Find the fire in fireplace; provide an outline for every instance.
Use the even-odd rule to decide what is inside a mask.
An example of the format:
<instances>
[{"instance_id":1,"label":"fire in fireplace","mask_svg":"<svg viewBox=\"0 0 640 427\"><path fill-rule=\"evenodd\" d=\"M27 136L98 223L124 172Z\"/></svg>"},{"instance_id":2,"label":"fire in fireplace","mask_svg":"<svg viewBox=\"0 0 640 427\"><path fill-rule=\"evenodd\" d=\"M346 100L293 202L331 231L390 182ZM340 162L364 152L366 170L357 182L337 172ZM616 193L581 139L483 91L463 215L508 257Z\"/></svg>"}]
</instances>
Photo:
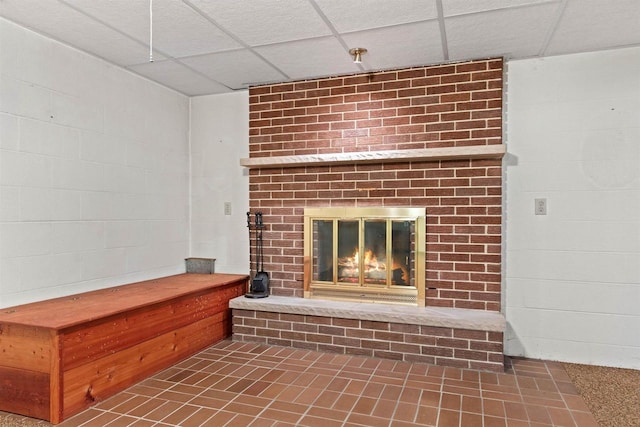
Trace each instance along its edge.
<instances>
[{"instance_id":1,"label":"fire in fireplace","mask_svg":"<svg viewBox=\"0 0 640 427\"><path fill-rule=\"evenodd\" d=\"M305 212L305 259L305 297L370 302L424 305L425 225L425 210L418 208L307 208Z\"/></svg>"}]
</instances>

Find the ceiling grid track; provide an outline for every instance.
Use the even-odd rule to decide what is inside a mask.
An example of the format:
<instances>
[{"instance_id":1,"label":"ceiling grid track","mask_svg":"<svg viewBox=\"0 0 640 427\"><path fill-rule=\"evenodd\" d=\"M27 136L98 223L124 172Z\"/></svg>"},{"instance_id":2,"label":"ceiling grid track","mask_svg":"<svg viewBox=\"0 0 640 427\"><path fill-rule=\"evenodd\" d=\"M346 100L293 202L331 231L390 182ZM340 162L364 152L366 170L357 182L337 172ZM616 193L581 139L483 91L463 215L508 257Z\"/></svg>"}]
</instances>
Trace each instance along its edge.
<instances>
[{"instance_id":1,"label":"ceiling grid track","mask_svg":"<svg viewBox=\"0 0 640 427\"><path fill-rule=\"evenodd\" d=\"M121 30L107 23L79 8L74 5L69 3L64 0L57 0L61 3L92 20L123 36L147 49L151 48L151 44L140 40ZM154 51L166 58L160 61L168 60L178 64L188 69L192 72L206 79L207 80L225 87L230 90L234 90L234 89L192 68L178 59L159 49L153 48ZM139 64L130 64L122 66L133 73L136 72L130 68Z\"/></svg>"},{"instance_id":2,"label":"ceiling grid track","mask_svg":"<svg viewBox=\"0 0 640 427\"><path fill-rule=\"evenodd\" d=\"M549 28L546 35L541 47L538 53L538 56L544 56L552 39L565 12L568 0L561 0L556 12L555 20L549 24Z\"/></svg>"},{"instance_id":3,"label":"ceiling grid track","mask_svg":"<svg viewBox=\"0 0 640 427\"><path fill-rule=\"evenodd\" d=\"M314 0L309 0L311 5L329 28L332 34L338 41L345 50L345 53L349 54L350 46L348 46L334 26L325 14L320 8ZM362 63L356 63L361 72L365 72L366 71Z\"/></svg>"},{"instance_id":4,"label":"ceiling grid track","mask_svg":"<svg viewBox=\"0 0 640 427\"><path fill-rule=\"evenodd\" d=\"M442 47L444 62L448 62L450 59L449 55L446 28L442 3L442 0L436 0L436 4L438 16L438 22L440 31Z\"/></svg>"},{"instance_id":5,"label":"ceiling grid track","mask_svg":"<svg viewBox=\"0 0 640 427\"><path fill-rule=\"evenodd\" d=\"M291 77L286 73L259 53L251 46L246 43L241 39L221 25L195 5L190 0L182 0L185 5L186 5L224 33L236 42L266 63L279 73L284 76L286 80L291 80ZM247 88L235 88L234 90L243 90Z\"/></svg>"}]
</instances>

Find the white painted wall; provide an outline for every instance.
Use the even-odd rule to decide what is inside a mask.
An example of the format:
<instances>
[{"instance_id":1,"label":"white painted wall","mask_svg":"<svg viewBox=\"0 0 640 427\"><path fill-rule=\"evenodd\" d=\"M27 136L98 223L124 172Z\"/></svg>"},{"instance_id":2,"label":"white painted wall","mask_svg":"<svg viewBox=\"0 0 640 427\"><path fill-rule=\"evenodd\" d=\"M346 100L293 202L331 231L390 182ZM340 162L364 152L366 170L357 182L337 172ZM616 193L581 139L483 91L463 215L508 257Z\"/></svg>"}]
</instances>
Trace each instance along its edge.
<instances>
[{"instance_id":1,"label":"white painted wall","mask_svg":"<svg viewBox=\"0 0 640 427\"><path fill-rule=\"evenodd\" d=\"M249 113L248 90L234 93L191 98L191 256L198 257L216 258L216 272L249 274L249 238L246 223L246 213L249 208L249 181L248 170L240 166L240 159L248 157ZM231 203L231 215L224 215L224 202Z\"/></svg>"},{"instance_id":2,"label":"white painted wall","mask_svg":"<svg viewBox=\"0 0 640 427\"><path fill-rule=\"evenodd\" d=\"M509 330L505 338L507 354L536 358L640 369L640 47L619 50L508 62L507 95L506 222L506 314ZM547 198L548 212L546 216L534 216L534 198Z\"/></svg>"},{"instance_id":3,"label":"white painted wall","mask_svg":"<svg viewBox=\"0 0 640 427\"><path fill-rule=\"evenodd\" d=\"M184 259L188 254L188 98L86 54L39 35L0 18L0 307L9 306L139 280L184 272Z\"/></svg>"}]
</instances>

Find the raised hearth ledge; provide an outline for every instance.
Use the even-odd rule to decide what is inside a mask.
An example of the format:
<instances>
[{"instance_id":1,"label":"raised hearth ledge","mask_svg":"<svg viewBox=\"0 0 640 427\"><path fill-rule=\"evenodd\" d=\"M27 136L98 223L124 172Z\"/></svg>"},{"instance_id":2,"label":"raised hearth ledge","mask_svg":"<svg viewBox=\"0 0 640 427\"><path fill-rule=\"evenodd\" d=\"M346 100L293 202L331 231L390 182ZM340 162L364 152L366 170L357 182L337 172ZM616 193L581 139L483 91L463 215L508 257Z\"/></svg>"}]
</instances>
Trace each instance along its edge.
<instances>
[{"instance_id":1,"label":"raised hearth ledge","mask_svg":"<svg viewBox=\"0 0 640 427\"><path fill-rule=\"evenodd\" d=\"M438 307L417 307L398 305L332 301L294 297L275 296L259 299L251 299L240 296L229 301L230 308L235 309L329 317L407 324L496 332L504 332L506 328L506 322L502 313L480 310Z\"/></svg>"},{"instance_id":2,"label":"raised hearth ledge","mask_svg":"<svg viewBox=\"0 0 640 427\"><path fill-rule=\"evenodd\" d=\"M495 144L493 145L452 147L420 149L377 151L319 154L246 158L240 159L240 165L249 168L293 167L327 165L380 163L406 161L429 161L475 159L500 159L506 154L505 144Z\"/></svg>"}]
</instances>

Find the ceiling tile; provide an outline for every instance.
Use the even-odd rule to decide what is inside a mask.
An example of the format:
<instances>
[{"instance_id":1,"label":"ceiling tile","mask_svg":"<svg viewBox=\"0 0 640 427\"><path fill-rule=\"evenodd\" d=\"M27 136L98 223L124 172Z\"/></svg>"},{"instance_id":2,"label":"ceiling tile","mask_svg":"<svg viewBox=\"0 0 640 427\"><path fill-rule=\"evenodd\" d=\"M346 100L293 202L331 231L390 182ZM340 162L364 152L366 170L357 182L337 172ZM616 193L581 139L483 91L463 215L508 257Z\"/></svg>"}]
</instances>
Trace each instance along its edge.
<instances>
[{"instance_id":1,"label":"ceiling tile","mask_svg":"<svg viewBox=\"0 0 640 427\"><path fill-rule=\"evenodd\" d=\"M254 53L247 49L205 55L183 59L182 62L210 77L234 89L245 88L251 85L277 81L284 81L286 77Z\"/></svg>"},{"instance_id":2,"label":"ceiling tile","mask_svg":"<svg viewBox=\"0 0 640 427\"><path fill-rule=\"evenodd\" d=\"M164 61L156 61L152 63L146 63L129 67L127 68L132 71L182 93L188 95L194 95L209 94L229 92L229 88L208 79L202 76L185 66L177 62L170 60Z\"/></svg>"},{"instance_id":3,"label":"ceiling tile","mask_svg":"<svg viewBox=\"0 0 640 427\"><path fill-rule=\"evenodd\" d=\"M519 6L553 2L557 3L561 0L476 0L472 1L466 0L442 0L443 10L444 17L487 11Z\"/></svg>"},{"instance_id":4,"label":"ceiling tile","mask_svg":"<svg viewBox=\"0 0 640 427\"><path fill-rule=\"evenodd\" d=\"M180 57L221 51L241 47L238 43L183 2L172 0L154 0L153 5L153 44L155 48L172 57ZM85 0L62 0L77 8L100 21L104 22L113 27L148 45L150 36L149 1L115 0L106 1Z\"/></svg>"},{"instance_id":5,"label":"ceiling tile","mask_svg":"<svg viewBox=\"0 0 640 427\"><path fill-rule=\"evenodd\" d=\"M0 0L0 16L39 33L132 70L189 95L226 92L250 83L303 79L333 75L494 56L503 56L512 59L590 51L640 45L640 0L350 0L154 0L154 63L148 63L149 21L149 0ZM67 69L63 58L41 83L74 87L74 70ZM41 52L20 41L30 55L11 46L12 59L22 64L39 64L38 55L60 56L59 50ZM368 48L363 65L355 66L346 49L357 46ZM436 18L438 1L442 4L447 53L443 52L439 23ZM18 73L19 66L5 66L9 73ZM164 61L163 53L180 59L176 61Z\"/></svg>"},{"instance_id":6,"label":"ceiling tile","mask_svg":"<svg viewBox=\"0 0 640 427\"><path fill-rule=\"evenodd\" d=\"M537 55L543 47L547 34L550 30L559 5L552 3L546 3L534 6L496 10L489 12L445 18L445 23L449 55L450 60L458 60L496 56L516 57L523 58Z\"/></svg>"},{"instance_id":7,"label":"ceiling tile","mask_svg":"<svg viewBox=\"0 0 640 427\"><path fill-rule=\"evenodd\" d=\"M373 70L430 64L441 62L444 58L438 21L429 21L418 23L402 25L381 29L370 30L342 35L343 40L351 47L364 47L369 51L363 55L363 63L366 68Z\"/></svg>"},{"instance_id":8,"label":"ceiling tile","mask_svg":"<svg viewBox=\"0 0 640 427\"><path fill-rule=\"evenodd\" d=\"M56 1L46 0L2 0L1 5L2 16L55 39L120 65L142 61L148 57L148 50L142 45L127 37Z\"/></svg>"},{"instance_id":9,"label":"ceiling tile","mask_svg":"<svg viewBox=\"0 0 640 427\"><path fill-rule=\"evenodd\" d=\"M396 0L392 1L386 0L369 0L365 2L337 0L314 0L338 32L342 33L415 22L437 18L436 0Z\"/></svg>"},{"instance_id":10,"label":"ceiling tile","mask_svg":"<svg viewBox=\"0 0 640 427\"><path fill-rule=\"evenodd\" d=\"M620 0L604 2L597 0L569 0L558 26L551 39L548 48L544 53L553 55L558 54L604 49L614 46L637 45L640 41L640 0Z\"/></svg>"},{"instance_id":11,"label":"ceiling tile","mask_svg":"<svg viewBox=\"0 0 640 427\"><path fill-rule=\"evenodd\" d=\"M117 33L109 33L107 37L102 37L98 34L91 34L87 30L81 38L77 34L73 34L74 44L78 48L96 55L118 65L126 66L124 65L139 63L148 60L150 51L146 48ZM166 57L154 51L154 59L161 60ZM63 30L62 40L66 40L66 32Z\"/></svg>"},{"instance_id":12,"label":"ceiling tile","mask_svg":"<svg viewBox=\"0 0 640 427\"><path fill-rule=\"evenodd\" d=\"M292 79L301 79L359 72L359 68L352 62L352 58L336 38L331 37L284 43L254 48L257 52L285 73Z\"/></svg>"},{"instance_id":13,"label":"ceiling tile","mask_svg":"<svg viewBox=\"0 0 640 427\"><path fill-rule=\"evenodd\" d=\"M254 46L307 38L330 35L331 31L309 2L297 0L237 0L233 1L223 0L189 0L193 4L227 30L249 45Z\"/></svg>"}]
</instances>

